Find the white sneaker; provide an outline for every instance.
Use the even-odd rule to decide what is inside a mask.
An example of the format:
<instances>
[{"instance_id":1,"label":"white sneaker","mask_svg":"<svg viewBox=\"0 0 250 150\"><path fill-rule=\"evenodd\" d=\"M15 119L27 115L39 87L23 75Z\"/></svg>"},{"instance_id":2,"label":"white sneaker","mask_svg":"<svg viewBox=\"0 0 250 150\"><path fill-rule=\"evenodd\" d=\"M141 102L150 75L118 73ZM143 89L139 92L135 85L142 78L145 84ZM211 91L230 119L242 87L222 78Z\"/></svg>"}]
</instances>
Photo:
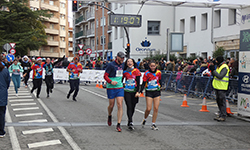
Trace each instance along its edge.
<instances>
[{"instance_id":1,"label":"white sneaker","mask_svg":"<svg viewBox=\"0 0 250 150\"><path fill-rule=\"evenodd\" d=\"M159 130L159 129L154 123L151 127L152 130Z\"/></svg>"},{"instance_id":2,"label":"white sneaker","mask_svg":"<svg viewBox=\"0 0 250 150\"><path fill-rule=\"evenodd\" d=\"M16 97L18 97L18 94L16 94Z\"/></svg>"},{"instance_id":3,"label":"white sneaker","mask_svg":"<svg viewBox=\"0 0 250 150\"><path fill-rule=\"evenodd\" d=\"M0 135L0 139L1 138L5 137L6 134L2 135Z\"/></svg>"}]
</instances>

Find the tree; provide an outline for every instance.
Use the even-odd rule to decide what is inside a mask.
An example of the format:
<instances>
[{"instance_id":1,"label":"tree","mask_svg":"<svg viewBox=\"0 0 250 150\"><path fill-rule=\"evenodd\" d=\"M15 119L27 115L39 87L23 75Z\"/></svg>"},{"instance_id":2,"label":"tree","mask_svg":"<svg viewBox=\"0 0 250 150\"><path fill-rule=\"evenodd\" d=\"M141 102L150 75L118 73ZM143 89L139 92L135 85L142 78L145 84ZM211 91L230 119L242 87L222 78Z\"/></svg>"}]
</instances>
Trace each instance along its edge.
<instances>
[{"instance_id":1,"label":"tree","mask_svg":"<svg viewBox=\"0 0 250 150\"><path fill-rule=\"evenodd\" d=\"M0 11L0 46L2 46L6 43L16 43L16 55L24 55L28 53L28 50L38 50L42 45L46 45L47 43L47 37L45 31L45 25L42 24L42 21L45 21L45 17L49 17L52 15L48 14L48 10L42 10L32 11L28 6L27 8L28 1L26 0L0 0L0 8L4 6L8 8L8 10L6 11Z\"/></svg>"},{"instance_id":2,"label":"tree","mask_svg":"<svg viewBox=\"0 0 250 150\"><path fill-rule=\"evenodd\" d=\"M217 47L217 51L216 49L213 53L213 58L215 58L219 56L224 56L225 52L224 48L222 47Z\"/></svg>"}]
</instances>

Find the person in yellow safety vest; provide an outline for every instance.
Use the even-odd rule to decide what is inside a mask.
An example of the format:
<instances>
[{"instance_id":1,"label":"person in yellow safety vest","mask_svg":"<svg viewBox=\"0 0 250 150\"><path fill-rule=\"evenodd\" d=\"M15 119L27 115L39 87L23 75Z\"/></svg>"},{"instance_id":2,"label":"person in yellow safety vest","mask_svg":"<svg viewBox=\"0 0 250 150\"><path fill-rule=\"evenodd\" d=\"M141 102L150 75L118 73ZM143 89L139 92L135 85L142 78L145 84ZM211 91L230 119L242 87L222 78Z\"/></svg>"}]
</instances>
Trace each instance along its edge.
<instances>
[{"instance_id":1,"label":"person in yellow safety vest","mask_svg":"<svg viewBox=\"0 0 250 150\"><path fill-rule=\"evenodd\" d=\"M219 109L219 116L213 119L219 121L225 121L227 113L226 112L226 93L228 89L229 81L229 68L224 59L222 56L220 56L216 58L217 69L216 67L216 70L214 65L210 65L209 68L214 78L213 79L212 84L215 91L217 104Z\"/></svg>"}]
</instances>

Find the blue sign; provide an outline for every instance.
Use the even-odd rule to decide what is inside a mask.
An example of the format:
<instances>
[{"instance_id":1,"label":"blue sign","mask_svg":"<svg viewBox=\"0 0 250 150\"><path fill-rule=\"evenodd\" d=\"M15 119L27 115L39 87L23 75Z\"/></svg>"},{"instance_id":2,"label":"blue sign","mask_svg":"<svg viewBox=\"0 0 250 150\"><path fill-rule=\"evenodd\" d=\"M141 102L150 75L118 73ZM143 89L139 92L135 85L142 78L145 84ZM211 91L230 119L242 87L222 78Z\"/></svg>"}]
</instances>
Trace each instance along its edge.
<instances>
[{"instance_id":1,"label":"blue sign","mask_svg":"<svg viewBox=\"0 0 250 150\"><path fill-rule=\"evenodd\" d=\"M9 53L6 57L9 62L12 61L14 61L15 58L14 55L10 54Z\"/></svg>"},{"instance_id":2,"label":"blue sign","mask_svg":"<svg viewBox=\"0 0 250 150\"><path fill-rule=\"evenodd\" d=\"M239 86L238 90L239 88L238 92L241 93L250 94L250 73L244 73L240 72L239 75Z\"/></svg>"}]
</instances>

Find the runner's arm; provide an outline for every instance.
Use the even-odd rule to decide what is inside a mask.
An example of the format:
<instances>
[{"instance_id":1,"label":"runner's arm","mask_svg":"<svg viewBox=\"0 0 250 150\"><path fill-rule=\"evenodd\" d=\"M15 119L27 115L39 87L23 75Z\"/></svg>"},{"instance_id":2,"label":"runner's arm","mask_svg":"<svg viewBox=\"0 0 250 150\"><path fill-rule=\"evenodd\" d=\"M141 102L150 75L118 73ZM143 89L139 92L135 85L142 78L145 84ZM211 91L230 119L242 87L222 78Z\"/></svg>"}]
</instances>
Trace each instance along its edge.
<instances>
[{"instance_id":1,"label":"runner's arm","mask_svg":"<svg viewBox=\"0 0 250 150\"><path fill-rule=\"evenodd\" d=\"M136 84L137 82L136 92L139 92L140 90L140 76L136 76Z\"/></svg>"}]
</instances>

